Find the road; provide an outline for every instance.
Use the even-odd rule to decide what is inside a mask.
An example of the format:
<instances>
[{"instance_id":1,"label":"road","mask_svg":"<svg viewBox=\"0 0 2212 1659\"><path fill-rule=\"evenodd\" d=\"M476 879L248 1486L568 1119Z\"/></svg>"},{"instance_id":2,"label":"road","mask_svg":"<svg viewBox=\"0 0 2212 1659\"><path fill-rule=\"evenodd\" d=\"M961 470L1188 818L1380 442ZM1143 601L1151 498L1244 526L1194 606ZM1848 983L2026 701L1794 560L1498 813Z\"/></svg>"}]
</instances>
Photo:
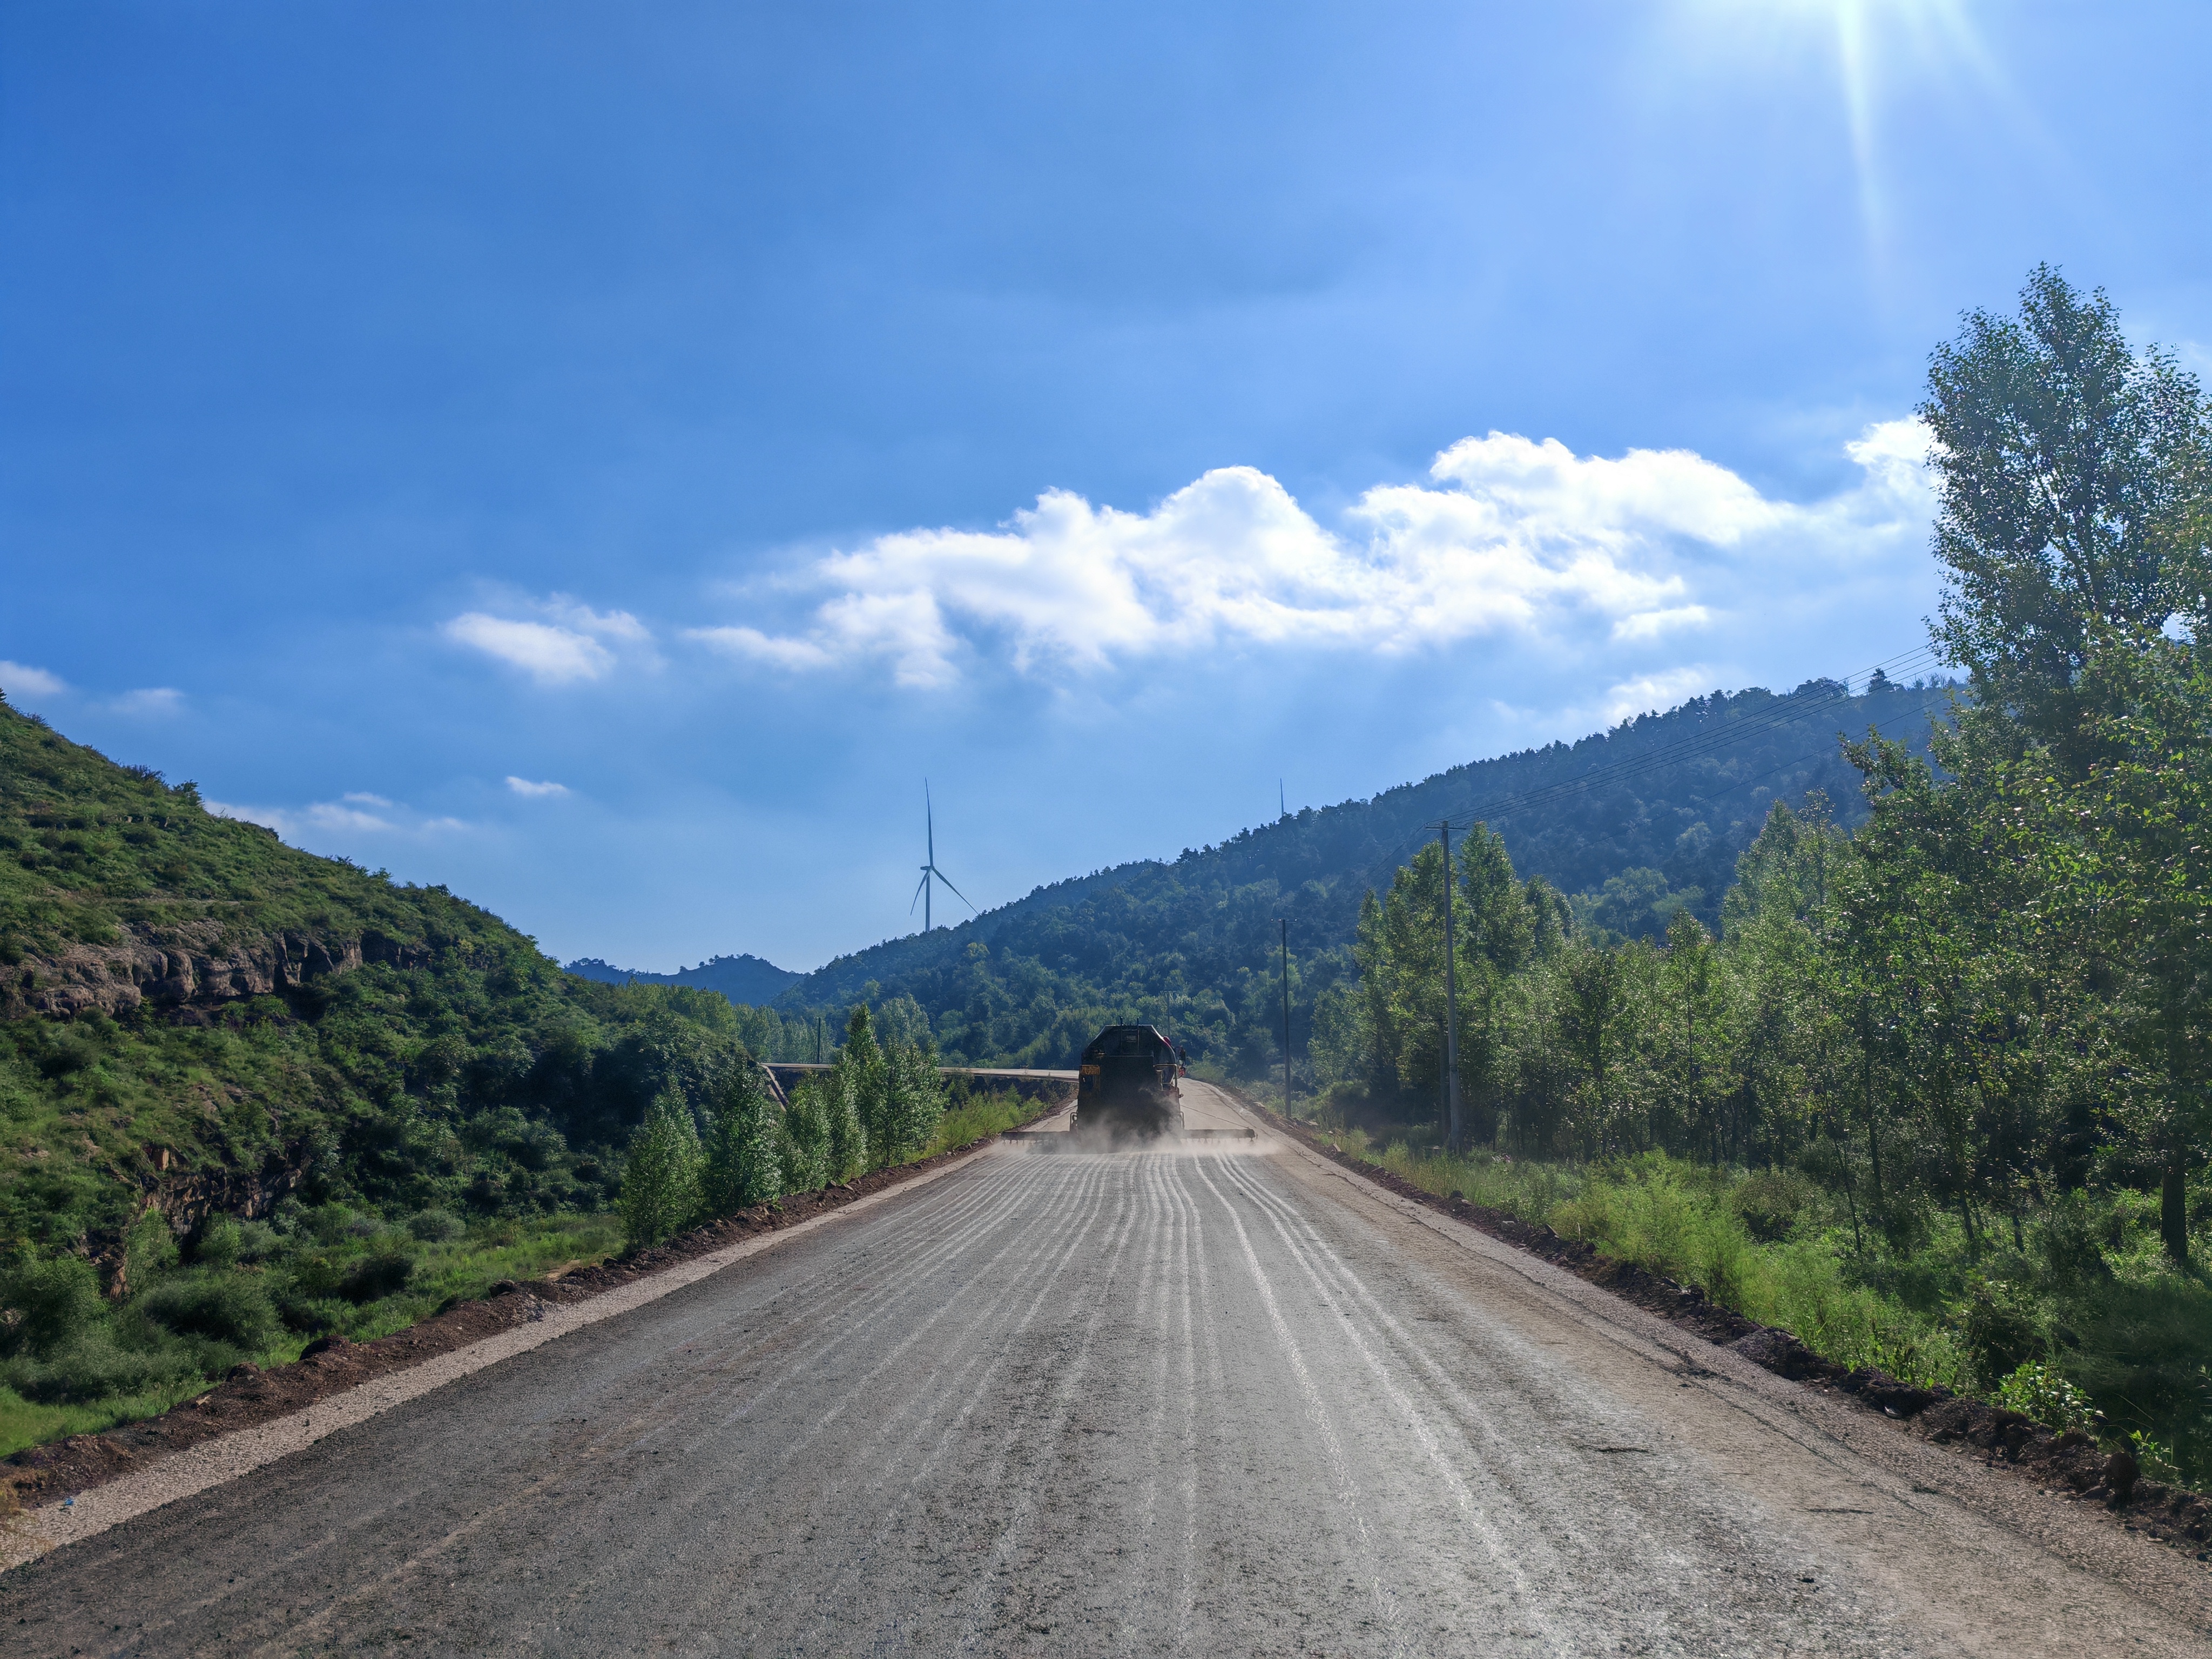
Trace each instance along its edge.
<instances>
[{"instance_id":1,"label":"road","mask_svg":"<svg viewBox=\"0 0 2212 1659\"><path fill-rule=\"evenodd\" d=\"M667 1297L446 1387L228 1485L145 1516L0 1577L0 1650L51 1654L545 1653L1870 1654L2204 1653L2203 1573L2021 1483L1804 1396L1528 1258L1419 1212L1300 1150L1265 1139L1146 1153L1090 1153L1045 1140L1004 1145L912 1194L812 1231ZM1193 1126L1243 1124L1225 1098L1192 1085Z\"/></svg>"}]
</instances>

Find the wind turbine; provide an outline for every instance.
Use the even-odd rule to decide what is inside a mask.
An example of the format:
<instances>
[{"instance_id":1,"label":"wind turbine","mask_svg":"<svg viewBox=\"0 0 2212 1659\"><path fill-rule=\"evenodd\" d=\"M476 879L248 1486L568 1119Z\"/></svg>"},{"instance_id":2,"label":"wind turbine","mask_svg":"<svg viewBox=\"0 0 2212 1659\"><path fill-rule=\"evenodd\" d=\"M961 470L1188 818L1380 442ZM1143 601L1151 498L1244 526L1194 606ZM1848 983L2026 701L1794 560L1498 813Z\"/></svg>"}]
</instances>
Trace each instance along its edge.
<instances>
[{"instance_id":1,"label":"wind turbine","mask_svg":"<svg viewBox=\"0 0 2212 1659\"><path fill-rule=\"evenodd\" d=\"M930 901L933 895L933 881L941 882L975 912L975 908L950 880L934 865L933 845L933 804L931 799L927 781L925 780L926 817L928 861L921 868L921 878L914 902L910 902L909 915L915 902L920 902L925 910L925 933L932 930L933 924Z\"/></svg>"}]
</instances>

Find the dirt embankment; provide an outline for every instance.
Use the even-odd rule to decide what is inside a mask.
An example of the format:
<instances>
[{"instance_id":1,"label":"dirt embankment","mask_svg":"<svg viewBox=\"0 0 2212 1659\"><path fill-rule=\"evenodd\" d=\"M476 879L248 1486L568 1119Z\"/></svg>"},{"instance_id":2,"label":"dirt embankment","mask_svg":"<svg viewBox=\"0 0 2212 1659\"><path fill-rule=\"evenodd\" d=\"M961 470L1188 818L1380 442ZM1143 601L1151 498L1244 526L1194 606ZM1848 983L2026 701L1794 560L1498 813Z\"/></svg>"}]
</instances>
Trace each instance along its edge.
<instances>
[{"instance_id":1,"label":"dirt embankment","mask_svg":"<svg viewBox=\"0 0 2212 1659\"><path fill-rule=\"evenodd\" d=\"M0 1463L0 1508L9 1493L22 1507L36 1507L91 1489L211 1438L291 1414L374 1379L407 1369L543 1316L547 1307L579 1302L748 1238L785 1230L980 1150L996 1136L909 1164L867 1173L845 1184L751 1207L687 1233L666 1245L619 1260L526 1282L501 1281L485 1299L463 1302L398 1333L363 1344L331 1335L311 1343L298 1362L264 1370L250 1364L235 1368L220 1385L156 1418L20 1451ZM1040 1112L1042 1117L1066 1108L1057 1104Z\"/></svg>"},{"instance_id":2,"label":"dirt embankment","mask_svg":"<svg viewBox=\"0 0 2212 1659\"><path fill-rule=\"evenodd\" d=\"M1786 1379L1847 1395L1902 1429L1995 1466L2014 1468L2047 1487L2069 1489L2079 1501L2100 1503L2125 1525L2205 1560L2212 1534L2212 1503L2197 1493L2142 1479L2136 1459L2125 1450L2106 1451L2081 1432L2057 1433L2025 1415L1942 1389L1921 1389L1873 1368L1849 1369L1814 1353L1787 1330L1765 1327L1713 1301L1698 1286L1685 1285L1600 1252L1592 1245L1456 1196L1440 1196L1372 1164L1340 1151L1310 1129L1239 1093L1237 1098L1300 1144L1382 1188L1546 1260Z\"/></svg>"}]
</instances>

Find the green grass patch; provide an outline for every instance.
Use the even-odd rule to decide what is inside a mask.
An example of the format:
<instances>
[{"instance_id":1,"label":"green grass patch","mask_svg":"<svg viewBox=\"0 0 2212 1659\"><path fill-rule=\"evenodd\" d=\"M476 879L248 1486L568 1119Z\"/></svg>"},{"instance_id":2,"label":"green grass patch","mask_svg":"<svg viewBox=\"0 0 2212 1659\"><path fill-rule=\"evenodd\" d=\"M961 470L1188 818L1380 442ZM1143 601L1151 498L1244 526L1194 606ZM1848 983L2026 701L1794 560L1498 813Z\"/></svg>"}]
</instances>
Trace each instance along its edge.
<instances>
[{"instance_id":1,"label":"green grass patch","mask_svg":"<svg viewBox=\"0 0 2212 1659\"><path fill-rule=\"evenodd\" d=\"M923 1156L930 1156L956 1149L1031 1121L1049 1109L1049 1103L1024 1097L1017 1091L1008 1089L988 1094L973 1095L948 1105Z\"/></svg>"},{"instance_id":2,"label":"green grass patch","mask_svg":"<svg viewBox=\"0 0 2212 1659\"><path fill-rule=\"evenodd\" d=\"M1969 1237L1954 1214L1892 1216L1887 1231L1852 1218L1840 1200L1797 1172L1712 1168L1657 1153L1587 1165L1516 1159L1482 1151L1457 1157L1397 1141L1378 1146L1358 1128L1323 1133L1332 1145L1440 1196L1452 1194L1593 1244L1605 1254L1705 1290L1717 1301L1762 1323L1788 1329L1820 1356L1846 1366L1875 1366L1922 1387L1940 1385L2007 1403L2033 1397L2038 1416L2058 1427L2089 1425L2107 1444L2129 1444L2171 1477L2200 1487L2212 1480L2212 1287L2201 1272L2175 1273L2158 1249L2154 1210L2136 1193L2071 1194L2022 1223L2017 1238Z\"/></svg>"}]
</instances>

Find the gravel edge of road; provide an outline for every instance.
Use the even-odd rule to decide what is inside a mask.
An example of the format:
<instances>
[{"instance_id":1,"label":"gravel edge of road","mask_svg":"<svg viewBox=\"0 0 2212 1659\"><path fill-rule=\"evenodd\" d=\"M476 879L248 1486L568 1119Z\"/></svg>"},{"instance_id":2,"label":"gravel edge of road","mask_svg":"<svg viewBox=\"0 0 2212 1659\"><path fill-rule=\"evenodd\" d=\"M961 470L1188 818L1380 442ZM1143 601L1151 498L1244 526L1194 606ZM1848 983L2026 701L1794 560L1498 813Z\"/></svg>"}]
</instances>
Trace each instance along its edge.
<instances>
[{"instance_id":1,"label":"gravel edge of road","mask_svg":"<svg viewBox=\"0 0 2212 1659\"><path fill-rule=\"evenodd\" d=\"M331 1336L311 1344L298 1361L265 1370L249 1364L238 1367L219 1385L155 1417L24 1449L0 1462L0 1525L16 1526L32 1511L145 1471L172 1456L266 1425L368 1384L405 1372L491 1337L544 1319L549 1309L576 1305L744 1242L787 1231L980 1154L1070 1108L1066 1100L1054 1102L1012 1128L913 1163L866 1173L848 1182L739 1211L632 1257L527 1281L499 1280L484 1297L459 1303L401 1330L363 1344Z\"/></svg>"},{"instance_id":2,"label":"gravel edge of road","mask_svg":"<svg viewBox=\"0 0 2212 1659\"><path fill-rule=\"evenodd\" d=\"M1837 1399L1893 1430L2019 1479L2069 1487L2075 1501L2094 1506L2110 1522L2201 1565L2212 1560L2212 1502L2198 1493L2141 1480L2134 1458L2125 1452L2106 1453L2080 1433L2057 1434L2023 1415L1941 1389L1918 1389L1875 1369L1850 1370L1815 1355L1787 1330L1763 1326L1711 1300L1699 1286L1684 1285L1500 1211L1439 1195L1329 1145L1310 1127L1276 1111L1232 1085L1215 1085L1266 1123L1310 1152L1394 1194L1545 1261L1646 1312L1749 1361L1786 1382Z\"/></svg>"}]
</instances>

